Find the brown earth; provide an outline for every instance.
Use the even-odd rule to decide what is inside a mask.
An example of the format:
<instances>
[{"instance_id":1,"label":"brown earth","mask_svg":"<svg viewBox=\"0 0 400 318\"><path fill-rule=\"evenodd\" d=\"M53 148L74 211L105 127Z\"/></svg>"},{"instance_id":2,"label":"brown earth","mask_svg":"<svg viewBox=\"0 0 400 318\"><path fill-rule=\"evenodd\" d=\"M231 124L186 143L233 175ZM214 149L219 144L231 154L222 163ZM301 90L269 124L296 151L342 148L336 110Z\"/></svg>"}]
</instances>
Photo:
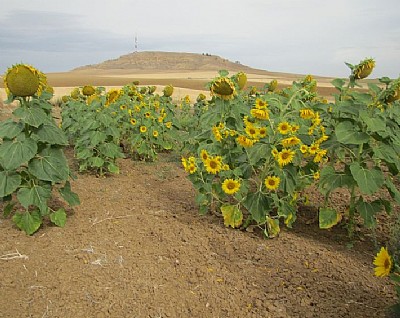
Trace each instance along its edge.
<instances>
[{"instance_id":1,"label":"brown earth","mask_svg":"<svg viewBox=\"0 0 400 318\"><path fill-rule=\"evenodd\" d=\"M389 317L386 309L396 301L394 290L389 280L374 277L372 261L376 252L371 233L361 230L352 248L346 248L349 242L343 228L337 227L328 231L318 230L315 207L304 207L297 212L299 217L292 229L283 229L279 237L267 241L259 231L249 232L225 228L222 219L214 215L200 216L194 200L195 192L179 162L179 156L172 154L162 154L156 163L137 162L127 159L120 160L121 174L101 178L88 174L77 174L77 179L72 182L72 189L80 195L81 205L70 210L66 226L62 229L46 223L34 236L27 236L13 225L10 219L0 218L0 317L147 317L272 317ZM58 86L69 87L87 84L86 80L101 80L98 85L124 85L129 78L120 73L110 72L108 77L77 71L58 75ZM205 88L193 85L197 73L169 78L168 71L158 75L142 73L143 78L154 80L154 84L163 85L160 80L175 80L193 90ZM339 193L336 199L338 206L346 200L345 193ZM68 155L72 169L76 171L76 163L69 149ZM311 202L318 202L319 196L311 190ZM263 80L253 74L254 82L259 84ZM56 199L52 202L55 206L63 204ZM199 80L206 82L204 73ZM380 229L385 232L384 224L380 224ZM5 106L9 114L12 108Z\"/></svg>"}]
</instances>

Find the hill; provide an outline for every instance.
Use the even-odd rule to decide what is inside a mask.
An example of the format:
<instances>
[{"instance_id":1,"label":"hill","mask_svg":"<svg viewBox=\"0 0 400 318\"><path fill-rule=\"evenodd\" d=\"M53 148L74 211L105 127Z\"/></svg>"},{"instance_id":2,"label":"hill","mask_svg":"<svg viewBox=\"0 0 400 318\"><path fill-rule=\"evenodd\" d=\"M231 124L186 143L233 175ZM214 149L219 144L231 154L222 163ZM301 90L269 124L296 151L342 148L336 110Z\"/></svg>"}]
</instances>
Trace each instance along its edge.
<instances>
[{"instance_id":1,"label":"hill","mask_svg":"<svg viewBox=\"0 0 400 318\"><path fill-rule=\"evenodd\" d=\"M72 71L106 70L118 70L141 71L214 71L224 69L235 72L242 71L254 73L265 72L265 71L255 69L237 62L233 62L215 55L191 53L163 52L143 51L145 52L136 52L120 56L120 58L108 60L98 64L88 65L76 68Z\"/></svg>"}]
</instances>

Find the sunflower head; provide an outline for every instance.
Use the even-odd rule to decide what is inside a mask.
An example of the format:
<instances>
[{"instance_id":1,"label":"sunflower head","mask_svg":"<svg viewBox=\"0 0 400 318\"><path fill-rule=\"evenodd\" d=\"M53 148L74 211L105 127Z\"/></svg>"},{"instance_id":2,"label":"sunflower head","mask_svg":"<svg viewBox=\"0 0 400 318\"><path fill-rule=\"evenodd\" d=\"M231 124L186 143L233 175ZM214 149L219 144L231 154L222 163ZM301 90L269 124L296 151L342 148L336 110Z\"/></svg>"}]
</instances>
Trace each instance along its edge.
<instances>
[{"instance_id":1,"label":"sunflower head","mask_svg":"<svg viewBox=\"0 0 400 318\"><path fill-rule=\"evenodd\" d=\"M358 64L353 67L352 70L352 78L353 76L355 80L367 78L372 72L375 66L375 60L371 58L367 58L362 61Z\"/></svg>"},{"instance_id":2,"label":"sunflower head","mask_svg":"<svg viewBox=\"0 0 400 318\"><path fill-rule=\"evenodd\" d=\"M79 88L75 88L71 91L70 96L74 99L78 99L80 94L80 92Z\"/></svg>"},{"instance_id":3,"label":"sunflower head","mask_svg":"<svg viewBox=\"0 0 400 318\"><path fill-rule=\"evenodd\" d=\"M197 102L200 102L205 100L206 99L206 95L205 95L202 93L200 93L197 98L197 100L196 98Z\"/></svg>"},{"instance_id":4,"label":"sunflower head","mask_svg":"<svg viewBox=\"0 0 400 318\"><path fill-rule=\"evenodd\" d=\"M7 93L11 93L15 96L25 97L34 95L38 92L41 86L43 80L41 77L42 73L33 67L29 65L23 64L16 64L7 70L4 77L4 82Z\"/></svg>"},{"instance_id":5,"label":"sunflower head","mask_svg":"<svg viewBox=\"0 0 400 318\"><path fill-rule=\"evenodd\" d=\"M153 85L148 87L149 94L153 94L156 90L156 86Z\"/></svg>"},{"instance_id":6,"label":"sunflower head","mask_svg":"<svg viewBox=\"0 0 400 318\"><path fill-rule=\"evenodd\" d=\"M236 93L235 87L233 82L228 78L224 77L222 77L213 81L210 88L211 94L219 97L224 100L228 100L233 99L233 98Z\"/></svg>"},{"instance_id":7,"label":"sunflower head","mask_svg":"<svg viewBox=\"0 0 400 318\"><path fill-rule=\"evenodd\" d=\"M247 82L247 75L245 73L241 72L237 73L235 77L239 88L241 91L244 88Z\"/></svg>"},{"instance_id":8,"label":"sunflower head","mask_svg":"<svg viewBox=\"0 0 400 318\"><path fill-rule=\"evenodd\" d=\"M90 96L95 94L96 91L94 87L90 85L85 85L82 89L82 94L86 96Z\"/></svg>"},{"instance_id":9,"label":"sunflower head","mask_svg":"<svg viewBox=\"0 0 400 318\"><path fill-rule=\"evenodd\" d=\"M393 265L393 261L386 248L382 247L380 251L379 251L374 259L374 260L373 264L377 267L374 268L375 276L380 277L388 276L390 273Z\"/></svg>"},{"instance_id":10,"label":"sunflower head","mask_svg":"<svg viewBox=\"0 0 400 318\"><path fill-rule=\"evenodd\" d=\"M174 89L175 88L171 85L168 85L164 87L163 91L163 95L166 97L171 97L173 93Z\"/></svg>"},{"instance_id":11,"label":"sunflower head","mask_svg":"<svg viewBox=\"0 0 400 318\"><path fill-rule=\"evenodd\" d=\"M268 85L268 91L270 92L274 92L276 90L278 83L276 79L272 80L271 81Z\"/></svg>"},{"instance_id":12,"label":"sunflower head","mask_svg":"<svg viewBox=\"0 0 400 318\"><path fill-rule=\"evenodd\" d=\"M390 83L390 84L384 93L384 101L390 103L394 102L400 99L400 78L399 78Z\"/></svg>"}]
</instances>

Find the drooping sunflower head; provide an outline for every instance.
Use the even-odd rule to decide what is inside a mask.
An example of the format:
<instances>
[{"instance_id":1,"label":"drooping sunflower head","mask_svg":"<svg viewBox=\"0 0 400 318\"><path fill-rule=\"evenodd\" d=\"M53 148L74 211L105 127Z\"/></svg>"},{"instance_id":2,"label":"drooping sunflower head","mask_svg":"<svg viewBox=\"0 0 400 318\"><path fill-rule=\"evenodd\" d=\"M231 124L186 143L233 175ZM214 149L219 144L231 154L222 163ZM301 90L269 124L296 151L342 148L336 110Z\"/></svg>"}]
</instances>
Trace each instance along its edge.
<instances>
[{"instance_id":1,"label":"drooping sunflower head","mask_svg":"<svg viewBox=\"0 0 400 318\"><path fill-rule=\"evenodd\" d=\"M107 106L111 104L117 100L120 96L121 95L121 91L117 89L112 89L107 93L106 98L106 104Z\"/></svg>"},{"instance_id":2,"label":"drooping sunflower head","mask_svg":"<svg viewBox=\"0 0 400 318\"><path fill-rule=\"evenodd\" d=\"M235 77L239 88L241 91L244 88L247 83L247 76L244 72L240 72L238 73L237 73Z\"/></svg>"},{"instance_id":3,"label":"drooping sunflower head","mask_svg":"<svg viewBox=\"0 0 400 318\"><path fill-rule=\"evenodd\" d=\"M273 80L272 79L268 85L268 91L270 92L274 92L276 90L278 83L276 79Z\"/></svg>"},{"instance_id":4,"label":"drooping sunflower head","mask_svg":"<svg viewBox=\"0 0 400 318\"><path fill-rule=\"evenodd\" d=\"M384 93L384 101L388 103L391 103L396 101L400 99L400 78L397 79L391 82Z\"/></svg>"},{"instance_id":5,"label":"drooping sunflower head","mask_svg":"<svg viewBox=\"0 0 400 318\"><path fill-rule=\"evenodd\" d=\"M46 83L43 83L45 76L39 71L33 67L29 65L23 64L16 64L7 70L4 76L4 81L5 87L7 94L11 93L15 96L25 97L35 95L40 89L44 87Z\"/></svg>"},{"instance_id":6,"label":"drooping sunflower head","mask_svg":"<svg viewBox=\"0 0 400 318\"><path fill-rule=\"evenodd\" d=\"M354 78L355 79L363 79L369 76L372 72L375 66L375 62L374 59L370 58L366 58L358 64L353 67L352 71L352 75Z\"/></svg>"},{"instance_id":7,"label":"drooping sunflower head","mask_svg":"<svg viewBox=\"0 0 400 318\"><path fill-rule=\"evenodd\" d=\"M211 95L219 97L224 100L228 100L233 99L236 94L236 92L234 84L229 78L222 77L213 81L210 89L211 93Z\"/></svg>"},{"instance_id":8,"label":"drooping sunflower head","mask_svg":"<svg viewBox=\"0 0 400 318\"><path fill-rule=\"evenodd\" d=\"M82 88L82 94L86 96L90 96L95 94L96 91L94 87L90 85L87 85Z\"/></svg>"},{"instance_id":9,"label":"drooping sunflower head","mask_svg":"<svg viewBox=\"0 0 400 318\"><path fill-rule=\"evenodd\" d=\"M173 93L174 89L175 88L171 85L168 85L164 87L163 91L163 95L166 97L171 97Z\"/></svg>"},{"instance_id":10,"label":"drooping sunflower head","mask_svg":"<svg viewBox=\"0 0 400 318\"><path fill-rule=\"evenodd\" d=\"M80 94L80 89L76 87L77 88L75 88L71 91L70 96L74 99L78 99Z\"/></svg>"},{"instance_id":11,"label":"drooping sunflower head","mask_svg":"<svg viewBox=\"0 0 400 318\"><path fill-rule=\"evenodd\" d=\"M153 86L149 86L148 89L149 90L149 94L153 94L156 90L156 86L152 85Z\"/></svg>"}]
</instances>

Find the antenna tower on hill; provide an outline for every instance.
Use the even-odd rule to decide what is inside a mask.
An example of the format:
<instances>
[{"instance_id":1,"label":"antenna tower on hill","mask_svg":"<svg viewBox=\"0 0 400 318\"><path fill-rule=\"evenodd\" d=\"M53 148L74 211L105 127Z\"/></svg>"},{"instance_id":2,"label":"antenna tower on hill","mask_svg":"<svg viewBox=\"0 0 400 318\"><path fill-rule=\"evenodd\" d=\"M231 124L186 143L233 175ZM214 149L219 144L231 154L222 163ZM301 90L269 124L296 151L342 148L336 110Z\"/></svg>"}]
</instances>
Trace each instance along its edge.
<instances>
[{"instance_id":1,"label":"antenna tower on hill","mask_svg":"<svg viewBox=\"0 0 400 318\"><path fill-rule=\"evenodd\" d=\"M136 34L135 33L134 42L135 43L134 46L135 50L134 50L136 54L138 51L138 39Z\"/></svg>"}]
</instances>

